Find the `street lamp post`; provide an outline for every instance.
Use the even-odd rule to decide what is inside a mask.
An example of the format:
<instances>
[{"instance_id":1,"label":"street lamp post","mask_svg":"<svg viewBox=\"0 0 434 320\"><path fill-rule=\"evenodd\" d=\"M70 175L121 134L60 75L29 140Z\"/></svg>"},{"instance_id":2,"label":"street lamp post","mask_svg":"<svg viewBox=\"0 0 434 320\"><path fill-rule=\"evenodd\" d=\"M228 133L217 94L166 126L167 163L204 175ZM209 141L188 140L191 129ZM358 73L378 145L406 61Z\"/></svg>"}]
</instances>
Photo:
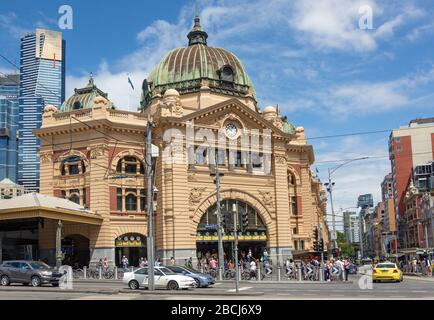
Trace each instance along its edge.
<instances>
[{"instance_id":1,"label":"street lamp post","mask_svg":"<svg viewBox=\"0 0 434 320\"><path fill-rule=\"evenodd\" d=\"M149 113L146 134L146 174L147 196L147 209L148 213L147 218L148 218L147 225L148 229L147 240L148 269L148 288L150 291L154 291L154 265L155 261L154 256L154 243L153 206L153 194L154 190L153 185L152 158L152 121L151 116Z\"/></svg>"},{"instance_id":2,"label":"street lamp post","mask_svg":"<svg viewBox=\"0 0 434 320\"><path fill-rule=\"evenodd\" d=\"M215 173L211 173L210 175L215 177L216 190L217 204L217 226L218 248L218 257L219 271L218 276L221 281L223 276L224 260L224 255L222 237L221 208L220 179L224 174L219 173L218 160L218 154L216 151L215 164Z\"/></svg>"},{"instance_id":3,"label":"street lamp post","mask_svg":"<svg viewBox=\"0 0 434 320\"><path fill-rule=\"evenodd\" d=\"M333 248L337 248L336 226L334 210L333 203L333 195L332 197L333 188L335 184L336 183L332 182L331 175L335 172L340 168L350 163L355 161L364 160L368 159L368 157L360 157L362 158L351 159L334 168L330 169L329 167L328 172L328 182L326 183L325 184L329 193L330 197L330 202L332 213L332 225L333 233L332 238L333 244Z\"/></svg>"}]
</instances>

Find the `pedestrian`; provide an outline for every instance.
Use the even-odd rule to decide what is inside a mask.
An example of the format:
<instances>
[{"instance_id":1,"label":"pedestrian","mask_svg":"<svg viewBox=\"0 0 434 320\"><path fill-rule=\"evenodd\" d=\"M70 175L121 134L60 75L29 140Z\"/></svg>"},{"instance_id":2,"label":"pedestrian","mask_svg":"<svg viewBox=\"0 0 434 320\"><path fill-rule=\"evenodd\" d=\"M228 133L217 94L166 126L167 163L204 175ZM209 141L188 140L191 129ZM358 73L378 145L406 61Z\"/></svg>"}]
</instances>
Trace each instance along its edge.
<instances>
[{"instance_id":1,"label":"pedestrian","mask_svg":"<svg viewBox=\"0 0 434 320\"><path fill-rule=\"evenodd\" d=\"M157 267L161 265L161 261L160 257L157 257L157 258L154 263L154 267L155 266Z\"/></svg>"},{"instance_id":2,"label":"pedestrian","mask_svg":"<svg viewBox=\"0 0 434 320\"><path fill-rule=\"evenodd\" d=\"M146 263L145 265L145 261L143 257L141 257L139 261L139 267L143 268L144 266L145 268Z\"/></svg>"},{"instance_id":3,"label":"pedestrian","mask_svg":"<svg viewBox=\"0 0 434 320\"><path fill-rule=\"evenodd\" d=\"M250 276L253 277L257 278L257 267L255 259L252 259L250 263Z\"/></svg>"},{"instance_id":4,"label":"pedestrian","mask_svg":"<svg viewBox=\"0 0 434 320\"><path fill-rule=\"evenodd\" d=\"M107 256L102 262L102 267L105 273L108 269L109 267Z\"/></svg>"},{"instance_id":5,"label":"pedestrian","mask_svg":"<svg viewBox=\"0 0 434 320\"><path fill-rule=\"evenodd\" d=\"M174 266L176 265L176 261L174 257L172 256L170 260L171 265Z\"/></svg>"},{"instance_id":6,"label":"pedestrian","mask_svg":"<svg viewBox=\"0 0 434 320\"><path fill-rule=\"evenodd\" d=\"M233 265L232 260L229 260L227 266L229 270L235 269L234 268L234 263Z\"/></svg>"},{"instance_id":7,"label":"pedestrian","mask_svg":"<svg viewBox=\"0 0 434 320\"><path fill-rule=\"evenodd\" d=\"M350 269L350 262L348 257L345 257L343 264L344 270L344 281L348 281L348 277Z\"/></svg>"},{"instance_id":8,"label":"pedestrian","mask_svg":"<svg viewBox=\"0 0 434 320\"><path fill-rule=\"evenodd\" d=\"M327 259L325 263L324 275L325 281L329 282L331 281L330 278L331 265L329 260Z\"/></svg>"},{"instance_id":9,"label":"pedestrian","mask_svg":"<svg viewBox=\"0 0 434 320\"><path fill-rule=\"evenodd\" d=\"M121 261L122 265L124 271L127 271L129 266L129 262L127 257L124 255Z\"/></svg>"},{"instance_id":10,"label":"pedestrian","mask_svg":"<svg viewBox=\"0 0 434 320\"><path fill-rule=\"evenodd\" d=\"M185 264L183 265L187 268L192 269L193 267L192 257L188 258L190 259L185 259Z\"/></svg>"},{"instance_id":11,"label":"pedestrian","mask_svg":"<svg viewBox=\"0 0 434 320\"><path fill-rule=\"evenodd\" d=\"M97 268L99 269L102 269L103 265L103 259L102 258L100 259L99 260L97 264Z\"/></svg>"}]
</instances>

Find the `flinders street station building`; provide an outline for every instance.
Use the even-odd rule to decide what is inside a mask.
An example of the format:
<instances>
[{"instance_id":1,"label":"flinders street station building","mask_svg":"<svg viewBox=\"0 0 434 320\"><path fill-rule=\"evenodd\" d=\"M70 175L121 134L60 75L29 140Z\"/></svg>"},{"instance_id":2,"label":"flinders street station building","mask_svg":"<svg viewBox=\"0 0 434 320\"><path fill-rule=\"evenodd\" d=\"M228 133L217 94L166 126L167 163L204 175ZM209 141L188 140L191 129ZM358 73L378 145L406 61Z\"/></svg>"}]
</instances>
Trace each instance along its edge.
<instances>
[{"instance_id":1,"label":"flinders street station building","mask_svg":"<svg viewBox=\"0 0 434 320\"><path fill-rule=\"evenodd\" d=\"M196 16L193 28L188 35L188 46L169 51L143 82L141 105L139 112L128 112L116 108L103 88L105 83L97 83L91 78L59 107L47 105L42 116L42 127L33 133L40 139L40 193L31 193L0 201L0 224L8 227L0 230L0 259L39 259L54 263L56 259L56 239L61 241L64 263L87 265L105 258L119 266L124 255L137 267L139 258L147 256L146 134L148 119L152 119L153 169L153 195L155 256L166 262L173 256L180 263L191 257L196 260L202 256L217 253L217 196L214 172L221 172L220 195L222 209L236 212L244 227L239 236L239 251L251 252L258 259L266 249L273 263L291 258L303 257L313 253L314 229L319 230L327 251L328 231L326 219L326 195L321 183L311 169L315 159L313 147L308 143L303 127L296 127L274 106L258 106L254 86L240 60L232 53L224 49L208 46L208 37ZM234 239L231 233L223 233L224 254L232 260Z\"/></svg>"}]
</instances>

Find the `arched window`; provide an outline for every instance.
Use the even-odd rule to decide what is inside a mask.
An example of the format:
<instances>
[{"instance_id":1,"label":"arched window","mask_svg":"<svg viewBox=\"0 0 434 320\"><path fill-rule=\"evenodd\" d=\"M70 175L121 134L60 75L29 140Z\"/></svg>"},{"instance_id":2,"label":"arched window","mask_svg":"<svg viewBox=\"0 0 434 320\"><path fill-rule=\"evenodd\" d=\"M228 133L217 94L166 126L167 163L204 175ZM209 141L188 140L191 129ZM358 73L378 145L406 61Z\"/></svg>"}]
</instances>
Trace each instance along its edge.
<instances>
[{"instance_id":1,"label":"arched window","mask_svg":"<svg viewBox=\"0 0 434 320\"><path fill-rule=\"evenodd\" d=\"M73 202L77 204L80 204L80 198L78 194L72 194L69 199L72 203Z\"/></svg>"},{"instance_id":2,"label":"arched window","mask_svg":"<svg viewBox=\"0 0 434 320\"><path fill-rule=\"evenodd\" d=\"M72 156L63 160L60 168L61 174L62 176L69 175L76 175L81 174L86 172L86 166L83 158L79 156Z\"/></svg>"},{"instance_id":3,"label":"arched window","mask_svg":"<svg viewBox=\"0 0 434 320\"><path fill-rule=\"evenodd\" d=\"M234 72L231 66L227 65L225 65L219 70L220 80L227 83L233 83L235 79L234 78Z\"/></svg>"},{"instance_id":4,"label":"arched window","mask_svg":"<svg viewBox=\"0 0 434 320\"><path fill-rule=\"evenodd\" d=\"M222 206L222 210L232 211L235 209L239 216L239 222L245 221L245 228L247 231L260 232L266 232L266 226L262 219L255 209L248 204L242 201L229 199L221 201ZM216 215L217 207L215 203L214 205L210 207L202 217L199 224L198 229L200 231L210 229L217 224L217 219Z\"/></svg>"},{"instance_id":5,"label":"arched window","mask_svg":"<svg viewBox=\"0 0 434 320\"><path fill-rule=\"evenodd\" d=\"M294 185L296 184L296 180L294 174L290 171L288 171L288 184L293 186Z\"/></svg>"},{"instance_id":6,"label":"arched window","mask_svg":"<svg viewBox=\"0 0 434 320\"><path fill-rule=\"evenodd\" d=\"M78 110L82 108L81 105L82 104L78 101L77 101L75 102L74 103L72 109L74 110Z\"/></svg>"},{"instance_id":7,"label":"arched window","mask_svg":"<svg viewBox=\"0 0 434 320\"><path fill-rule=\"evenodd\" d=\"M129 193L126 195L125 202L125 206L127 211L137 211L137 195L134 193Z\"/></svg>"},{"instance_id":8,"label":"arched window","mask_svg":"<svg viewBox=\"0 0 434 320\"><path fill-rule=\"evenodd\" d=\"M126 156L118 161L116 168L117 173L121 173L129 175L144 174L144 166L143 164L137 157L133 156Z\"/></svg>"}]
</instances>

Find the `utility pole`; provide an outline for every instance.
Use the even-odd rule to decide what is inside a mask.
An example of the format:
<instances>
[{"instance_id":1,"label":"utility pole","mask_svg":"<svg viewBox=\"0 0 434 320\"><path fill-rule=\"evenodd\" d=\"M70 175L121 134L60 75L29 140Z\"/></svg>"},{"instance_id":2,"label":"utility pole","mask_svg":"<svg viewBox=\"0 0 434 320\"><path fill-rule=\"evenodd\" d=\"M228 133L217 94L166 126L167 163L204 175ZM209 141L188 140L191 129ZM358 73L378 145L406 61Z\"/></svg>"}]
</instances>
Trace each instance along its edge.
<instances>
[{"instance_id":1,"label":"utility pole","mask_svg":"<svg viewBox=\"0 0 434 320\"><path fill-rule=\"evenodd\" d=\"M218 152L216 152L216 156L215 173L211 173L210 176L215 176L214 183L215 181L216 186L217 208L217 225L218 247L218 255L219 272L218 274L220 282L223 276L224 260L224 255L222 239L222 235L221 212L221 204L220 183L220 177L225 175L220 173L219 174Z\"/></svg>"},{"instance_id":2,"label":"utility pole","mask_svg":"<svg viewBox=\"0 0 434 320\"><path fill-rule=\"evenodd\" d=\"M330 197L330 201L332 214L332 219L333 239L333 249L337 248L336 229L336 224L334 211L333 198L332 193L334 185L334 184L331 179L331 172L329 168L328 171L328 189Z\"/></svg>"},{"instance_id":3,"label":"utility pole","mask_svg":"<svg viewBox=\"0 0 434 320\"><path fill-rule=\"evenodd\" d=\"M236 293L240 292L239 291L239 276L238 257L238 237L237 233L238 229L238 214L236 206L234 203L233 208L233 215L234 215L233 219L233 223L234 229L233 227L234 241L235 246L234 251L235 256L234 259L234 263L236 272L235 275L236 279L235 284Z\"/></svg>"},{"instance_id":4,"label":"utility pole","mask_svg":"<svg viewBox=\"0 0 434 320\"><path fill-rule=\"evenodd\" d=\"M153 213L153 177L152 154L152 127L153 127L151 115L148 113L146 136L145 135L146 143L146 171L145 182L147 186L147 210L148 214L147 229L147 244L148 266L148 288L151 292L155 290L154 281L154 265L155 261L154 256L154 236Z\"/></svg>"},{"instance_id":5,"label":"utility pole","mask_svg":"<svg viewBox=\"0 0 434 320\"><path fill-rule=\"evenodd\" d=\"M362 217L362 213L363 209L361 209L359 213L359 243L361 259L363 259L364 255L363 242L363 228Z\"/></svg>"}]
</instances>

